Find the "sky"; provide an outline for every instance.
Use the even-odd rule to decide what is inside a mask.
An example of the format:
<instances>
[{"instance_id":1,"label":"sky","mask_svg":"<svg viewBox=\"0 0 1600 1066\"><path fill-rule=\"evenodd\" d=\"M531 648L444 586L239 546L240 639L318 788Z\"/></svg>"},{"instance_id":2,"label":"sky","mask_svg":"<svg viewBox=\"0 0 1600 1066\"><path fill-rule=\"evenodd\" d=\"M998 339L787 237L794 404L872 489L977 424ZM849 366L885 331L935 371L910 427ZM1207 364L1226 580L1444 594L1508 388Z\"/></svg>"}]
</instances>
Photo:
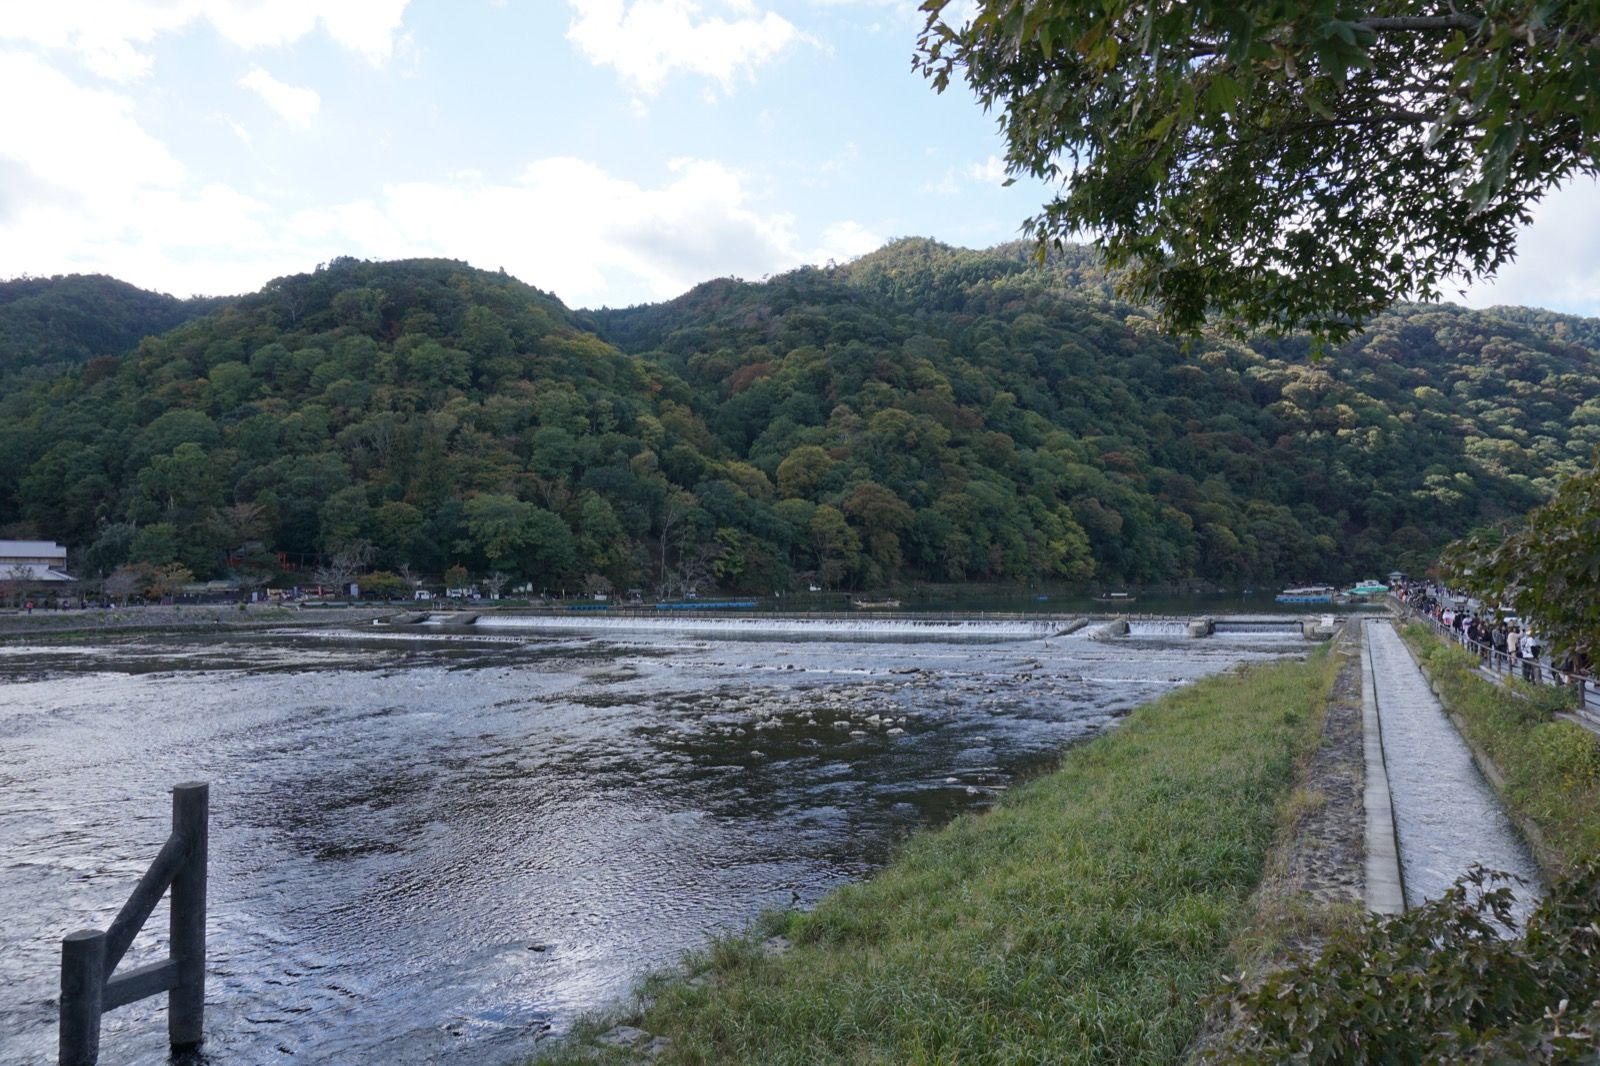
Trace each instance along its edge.
<instances>
[{"instance_id":1,"label":"sky","mask_svg":"<svg viewBox=\"0 0 1600 1066\"><path fill-rule=\"evenodd\" d=\"M1050 190L1029 180L1005 188L999 128L963 86L938 94L910 65L921 16L907 0L0 0L0 270L0 277L100 272L173 295L242 293L342 255L379 259L437 255L511 273L577 307L622 306L668 299L714 276L757 279L805 264L844 262L899 236L924 236L976 248L1011 240ZM1515 263L1460 298L1475 307L1509 302L1600 316L1600 187L1585 179L1538 204Z\"/></svg>"}]
</instances>

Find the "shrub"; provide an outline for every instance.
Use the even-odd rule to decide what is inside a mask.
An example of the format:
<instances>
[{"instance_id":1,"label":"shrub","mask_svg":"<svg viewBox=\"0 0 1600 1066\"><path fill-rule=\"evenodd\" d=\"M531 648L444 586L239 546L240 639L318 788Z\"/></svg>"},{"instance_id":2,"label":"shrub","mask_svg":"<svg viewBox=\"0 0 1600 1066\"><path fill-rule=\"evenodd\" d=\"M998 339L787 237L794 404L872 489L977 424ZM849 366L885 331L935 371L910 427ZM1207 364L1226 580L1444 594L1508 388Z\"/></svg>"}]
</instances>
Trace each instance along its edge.
<instances>
[{"instance_id":1,"label":"shrub","mask_svg":"<svg viewBox=\"0 0 1600 1066\"><path fill-rule=\"evenodd\" d=\"M1358 929L1335 932L1318 957L1302 957L1247 991L1235 980L1224 991L1237 1011L1236 1023L1202 1058L1212 1063L1341 1062L1593 1062L1600 1046L1600 862L1592 860L1577 875L1558 884L1529 918L1523 937L1509 936L1511 893L1504 876L1475 868L1442 897L1397 917L1372 916Z\"/></svg>"},{"instance_id":2,"label":"shrub","mask_svg":"<svg viewBox=\"0 0 1600 1066\"><path fill-rule=\"evenodd\" d=\"M1577 789L1592 786L1600 777L1600 737L1573 722L1562 720L1545 723L1536 727L1530 736L1531 754L1562 789Z\"/></svg>"}]
</instances>

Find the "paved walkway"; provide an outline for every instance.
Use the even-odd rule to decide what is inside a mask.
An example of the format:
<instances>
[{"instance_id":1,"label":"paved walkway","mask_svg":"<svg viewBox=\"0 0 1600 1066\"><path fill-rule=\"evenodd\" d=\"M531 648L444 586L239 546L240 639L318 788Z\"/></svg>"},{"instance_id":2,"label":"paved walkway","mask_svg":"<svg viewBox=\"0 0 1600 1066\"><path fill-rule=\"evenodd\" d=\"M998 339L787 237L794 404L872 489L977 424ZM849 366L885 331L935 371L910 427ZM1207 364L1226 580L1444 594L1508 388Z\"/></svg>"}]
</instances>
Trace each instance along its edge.
<instances>
[{"instance_id":1,"label":"paved walkway","mask_svg":"<svg viewBox=\"0 0 1600 1066\"><path fill-rule=\"evenodd\" d=\"M1442 893L1474 863L1527 879L1529 887L1517 889L1519 918L1532 908L1542 891L1539 867L1505 812L1491 785L1481 775L1466 745L1442 709L1423 674L1388 621L1372 621L1365 624L1364 654L1370 666L1398 844L1406 906L1415 906Z\"/></svg>"}]
</instances>

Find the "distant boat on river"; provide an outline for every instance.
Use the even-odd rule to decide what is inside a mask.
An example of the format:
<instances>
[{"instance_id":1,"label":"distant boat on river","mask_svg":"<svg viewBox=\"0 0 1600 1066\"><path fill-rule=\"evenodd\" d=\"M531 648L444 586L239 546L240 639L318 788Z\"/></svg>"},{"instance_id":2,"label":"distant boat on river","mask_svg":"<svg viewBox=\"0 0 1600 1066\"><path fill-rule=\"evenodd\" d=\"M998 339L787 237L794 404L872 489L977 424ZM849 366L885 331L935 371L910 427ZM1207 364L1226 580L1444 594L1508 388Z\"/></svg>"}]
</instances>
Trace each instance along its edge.
<instances>
[{"instance_id":1,"label":"distant boat on river","mask_svg":"<svg viewBox=\"0 0 1600 1066\"><path fill-rule=\"evenodd\" d=\"M1350 595L1357 596L1384 595L1389 591L1389 587L1375 579L1365 579L1354 586L1350 591Z\"/></svg>"},{"instance_id":2,"label":"distant boat on river","mask_svg":"<svg viewBox=\"0 0 1600 1066\"><path fill-rule=\"evenodd\" d=\"M1275 597L1275 602L1287 604L1316 604L1341 602L1342 597L1337 588L1325 585L1316 585L1286 588Z\"/></svg>"},{"instance_id":3,"label":"distant boat on river","mask_svg":"<svg viewBox=\"0 0 1600 1066\"><path fill-rule=\"evenodd\" d=\"M1112 591L1103 593L1095 597L1097 602L1108 603L1132 603L1138 598L1134 595L1125 591Z\"/></svg>"},{"instance_id":4,"label":"distant boat on river","mask_svg":"<svg viewBox=\"0 0 1600 1066\"><path fill-rule=\"evenodd\" d=\"M899 600L890 598L875 600L868 600L858 598L851 601L853 607L860 609L898 609L901 605Z\"/></svg>"}]
</instances>

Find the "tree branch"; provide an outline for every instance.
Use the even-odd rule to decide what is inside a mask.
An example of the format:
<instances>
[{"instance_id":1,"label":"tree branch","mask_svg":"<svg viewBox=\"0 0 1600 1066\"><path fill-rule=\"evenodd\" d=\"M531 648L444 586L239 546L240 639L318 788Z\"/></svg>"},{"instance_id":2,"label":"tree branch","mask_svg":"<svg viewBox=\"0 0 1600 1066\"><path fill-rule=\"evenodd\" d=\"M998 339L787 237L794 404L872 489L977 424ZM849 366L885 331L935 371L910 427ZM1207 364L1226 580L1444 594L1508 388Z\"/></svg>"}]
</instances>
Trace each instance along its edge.
<instances>
[{"instance_id":1,"label":"tree branch","mask_svg":"<svg viewBox=\"0 0 1600 1066\"><path fill-rule=\"evenodd\" d=\"M1484 22L1481 16L1456 12L1448 15L1430 16L1371 17L1352 23L1354 27L1376 33L1389 32L1416 32L1462 30L1475 30Z\"/></svg>"}]
</instances>

